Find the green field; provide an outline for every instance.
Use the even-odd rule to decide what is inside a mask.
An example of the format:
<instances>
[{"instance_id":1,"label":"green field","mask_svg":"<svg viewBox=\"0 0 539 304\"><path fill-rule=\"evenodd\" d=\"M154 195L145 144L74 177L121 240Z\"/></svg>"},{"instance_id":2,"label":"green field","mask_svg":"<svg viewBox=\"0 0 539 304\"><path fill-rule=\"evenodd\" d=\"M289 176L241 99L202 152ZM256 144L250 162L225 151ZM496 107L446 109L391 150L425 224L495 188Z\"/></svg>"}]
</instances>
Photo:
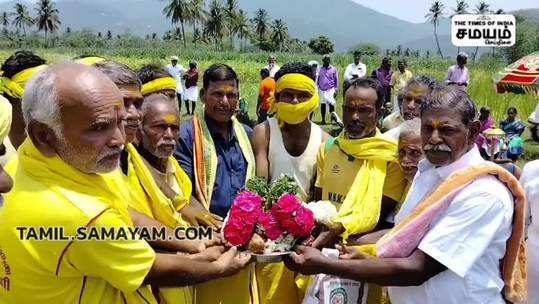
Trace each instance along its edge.
<instances>
[{"instance_id":1,"label":"green field","mask_svg":"<svg viewBox=\"0 0 539 304\"><path fill-rule=\"evenodd\" d=\"M67 48L47 49L34 49L33 51L53 63L66 61L75 56L82 54L95 54L124 63L135 69L149 63L168 64L168 58L172 55L178 55L182 65L187 66L189 60L196 60L199 64L199 68L203 70L213 63L224 63L233 67L240 76L240 93L249 103L250 114L254 118L258 91L259 75L259 70L265 65L268 53L251 53L223 52L204 50L198 51L194 50L182 51L174 46L163 47L161 43L159 48L150 49L145 46L140 48L109 48L76 50ZM494 87L493 75L507 64L490 58L468 66L471 76L471 80L468 92L478 106L488 105L491 109L496 122L504 117L507 108L511 106L516 107L522 120L526 120L537 104L536 97L528 95L504 94L497 94ZM443 60L432 58L410 58L407 65L414 75L426 74L434 76L439 80L443 80L449 67L454 62L450 60ZM321 62L321 56L304 54L277 53L277 60L280 65L290 61L303 61L316 60ZM352 56L348 54L333 55L333 63L342 75L347 64L352 62ZM381 60L381 56L364 57L369 73L378 66ZM528 144L526 158L539 158L539 147ZM1 49L0 54L0 61L4 61L14 50ZM338 103L342 103L342 94L338 94ZM314 120L319 121L320 117L317 111ZM337 110L340 114L341 108L337 105ZM396 62L396 57L391 61Z\"/></svg>"}]
</instances>

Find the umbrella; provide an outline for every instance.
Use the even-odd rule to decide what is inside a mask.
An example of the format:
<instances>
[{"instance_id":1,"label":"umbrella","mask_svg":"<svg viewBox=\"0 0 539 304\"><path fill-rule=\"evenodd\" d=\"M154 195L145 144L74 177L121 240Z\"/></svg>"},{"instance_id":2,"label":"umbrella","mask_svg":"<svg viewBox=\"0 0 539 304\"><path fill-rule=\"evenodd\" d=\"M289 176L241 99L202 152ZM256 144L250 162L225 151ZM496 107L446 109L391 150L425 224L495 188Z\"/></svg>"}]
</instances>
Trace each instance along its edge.
<instances>
[{"instance_id":1,"label":"umbrella","mask_svg":"<svg viewBox=\"0 0 539 304\"><path fill-rule=\"evenodd\" d=\"M520 59L499 72L493 77L496 84L497 92L500 93L510 92L518 94L537 94L537 90L539 90L539 52L535 52Z\"/></svg>"}]
</instances>

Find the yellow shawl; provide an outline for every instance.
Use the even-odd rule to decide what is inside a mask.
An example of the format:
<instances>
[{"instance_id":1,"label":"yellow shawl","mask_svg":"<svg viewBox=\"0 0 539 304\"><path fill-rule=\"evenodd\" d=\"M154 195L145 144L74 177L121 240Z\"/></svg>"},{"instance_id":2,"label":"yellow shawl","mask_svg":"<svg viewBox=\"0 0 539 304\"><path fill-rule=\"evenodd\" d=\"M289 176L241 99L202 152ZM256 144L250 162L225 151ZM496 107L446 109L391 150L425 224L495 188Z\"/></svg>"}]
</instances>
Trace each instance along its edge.
<instances>
[{"instance_id":1,"label":"yellow shawl","mask_svg":"<svg viewBox=\"0 0 539 304\"><path fill-rule=\"evenodd\" d=\"M56 155L53 157L46 157L40 152L37 149L28 137L19 148L18 151L17 166L8 166L12 170L17 170L18 166L22 166L28 175L48 186L50 191L58 193L68 199L74 204L83 209L93 206L97 206L96 202L100 202L107 208L113 208L119 213L126 224L132 226L133 224L129 214L127 204L129 197L124 196L126 192L120 188L109 184L103 176L96 174L87 174L82 172L67 164ZM16 172L8 172L11 176ZM91 200L91 202L86 203L87 200Z\"/></svg>"},{"instance_id":2,"label":"yellow shawl","mask_svg":"<svg viewBox=\"0 0 539 304\"><path fill-rule=\"evenodd\" d=\"M364 160L336 217L333 222L342 224L345 230L342 235L344 242L351 235L372 231L378 223L381 210L381 203L388 162L397 162L397 143L381 136L377 130L377 134L373 137L354 140L348 139L344 133L335 139L334 143L346 154L355 158Z\"/></svg>"},{"instance_id":3,"label":"yellow shawl","mask_svg":"<svg viewBox=\"0 0 539 304\"><path fill-rule=\"evenodd\" d=\"M153 218L167 226L172 228L180 226L188 226L187 222L183 220L178 212L189 203L192 189L191 181L187 175L179 165L176 159L170 156L169 160L175 168L175 176L182 192L172 200L165 196L156 183L150 171L146 166L141 156L132 144L128 144L126 148L129 154L129 161L130 169L134 169L128 171L128 181L134 189L139 182L148 197L147 201L152 212ZM136 175L136 178L132 175Z\"/></svg>"}]
</instances>

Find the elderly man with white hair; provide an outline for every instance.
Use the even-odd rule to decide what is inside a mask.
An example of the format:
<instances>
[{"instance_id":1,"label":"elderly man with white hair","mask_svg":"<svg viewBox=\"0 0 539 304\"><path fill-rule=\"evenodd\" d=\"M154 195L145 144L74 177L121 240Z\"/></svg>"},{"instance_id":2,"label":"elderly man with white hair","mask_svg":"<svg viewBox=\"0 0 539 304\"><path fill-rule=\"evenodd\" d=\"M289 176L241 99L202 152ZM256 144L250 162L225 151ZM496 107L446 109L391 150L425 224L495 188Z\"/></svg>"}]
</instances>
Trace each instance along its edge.
<instances>
[{"instance_id":1,"label":"elderly man with white hair","mask_svg":"<svg viewBox=\"0 0 539 304\"><path fill-rule=\"evenodd\" d=\"M426 159L419 163L417 173L405 202L395 218L396 226L377 241L375 245L360 248L350 247L341 248L342 252L339 259L330 259L312 247L299 247L298 254L292 253L285 261L288 267L304 274L324 273L360 281L389 286L391 304L456 304L521 302L526 296L525 275L519 271L525 267L525 254L522 250L526 202L523 189L515 178L501 167L485 161L481 157L475 142L479 129L475 104L465 92L452 86L434 88L421 105L421 137ZM367 252L377 257L366 257Z\"/></svg>"},{"instance_id":2,"label":"elderly man with white hair","mask_svg":"<svg viewBox=\"0 0 539 304\"><path fill-rule=\"evenodd\" d=\"M19 157L8 173L13 177L15 188L6 195L0 218L0 244L3 267L0 268L0 302L7 303L156 303L149 286L184 286L235 273L247 263L250 257L241 255L233 248L213 262L196 261L174 253L157 253L149 246L155 241L129 237L128 229L137 226L160 228L159 224L128 209L123 189L116 189L107 184L102 174L117 169L125 139L124 122L126 116L120 91L108 78L94 68L76 64L63 64L48 68L33 78L28 85L22 102L22 106L28 137L19 149ZM117 233L103 235L102 231L112 231ZM113 237L122 235L121 231L128 236L124 238Z\"/></svg>"}]
</instances>

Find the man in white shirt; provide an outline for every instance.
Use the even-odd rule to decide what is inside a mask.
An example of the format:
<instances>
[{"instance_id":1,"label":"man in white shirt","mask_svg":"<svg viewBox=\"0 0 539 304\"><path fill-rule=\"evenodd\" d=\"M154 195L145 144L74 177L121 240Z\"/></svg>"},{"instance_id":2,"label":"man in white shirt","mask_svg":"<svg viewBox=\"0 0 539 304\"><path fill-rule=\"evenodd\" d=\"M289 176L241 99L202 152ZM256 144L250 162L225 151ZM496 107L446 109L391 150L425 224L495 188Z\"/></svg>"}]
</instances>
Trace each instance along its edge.
<instances>
[{"instance_id":1,"label":"man in white shirt","mask_svg":"<svg viewBox=\"0 0 539 304\"><path fill-rule=\"evenodd\" d=\"M469 72L466 66L468 55L464 52L462 52L457 55L457 64L452 66L448 69L448 73L445 80L446 84L456 86L462 90L466 91L469 84L470 79Z\"/></svg>"},{"instance_id":2,"label":"man in white shirt","mask_svg":"<svg viewBox=\"0 0 539 304\"><path fill-rule=\"evenodd\" d=\"M366 74L366 66L365 64L361 62L361 53L356 51L355 53L354 51L354 63L349 64L346 68L345 70L344 77L345 81L350 81L356 78L360 78L365 76Z\"/></svg>"},{"instance_id":3,"label":"man in white shirt","mask_svg":"<svg viewBox=\"0 0 539 304\"><path fill-rule=\"evenodd\" d=\"M178 64L179 59L177 56L173 56L169 59L171 60L171 64L165 67L166 71L176 80L176 92L179 106L181 111L182 98L184 93L183 77L186 71L186 70L182 65Z\"/></svg>"},{"instance_id":4,"label":"man in white shirt","mask_svg":"<svg viewBox=\"0 0 539 304\"><path fill-rule=\"evenodd\" d=\"M390 301L394 304L468 304L481 303L498 304L506 303L501 294L504 287L499 261L505 257L506 243L512 232L513 199L506 185L491 175L475 179L456 194L445 211L433 222L415 250L407 258L367 258L352 247L346 247L340 260L330 260L312 247L299 247L299 254L292 254L286 261L288 267L304 274L325 273L355 280L389 286ZM427 159L419 163L418 171L405 202L395 219L397 224L403 221L427 195L433 191L451 174L484 163L474 142L480 129L476 117L477 111L474 103L465 92L452 86L435 88L421 105L422 142Z\"/></svg>"},{"instance_id":5,"label":"man in white shirt","mask_svg":"<svg viewBox=\"0 0 539 304\"><path fill-rule=\"evenodd\" d=\"M539 304L539 159L525 164L521 178L521 183L525 191L530 212L531 222L528 228L528 238L526 242L528 257L528 304Z\"/></svg>"},{"instance_id":6,"label":"man in white shirt","mask_svg":"<svg viewBox=\"0 0 539 304\"><path fill-rule=\"evenodd\" d=\"M280 66L276 63L276 59L275 55L270 55L268 58L268 66L267 64L264 68L269 70L270 72L270 77L273 78L274 78L276 73L280 68Z\"/></svg>"}]
</instances>

